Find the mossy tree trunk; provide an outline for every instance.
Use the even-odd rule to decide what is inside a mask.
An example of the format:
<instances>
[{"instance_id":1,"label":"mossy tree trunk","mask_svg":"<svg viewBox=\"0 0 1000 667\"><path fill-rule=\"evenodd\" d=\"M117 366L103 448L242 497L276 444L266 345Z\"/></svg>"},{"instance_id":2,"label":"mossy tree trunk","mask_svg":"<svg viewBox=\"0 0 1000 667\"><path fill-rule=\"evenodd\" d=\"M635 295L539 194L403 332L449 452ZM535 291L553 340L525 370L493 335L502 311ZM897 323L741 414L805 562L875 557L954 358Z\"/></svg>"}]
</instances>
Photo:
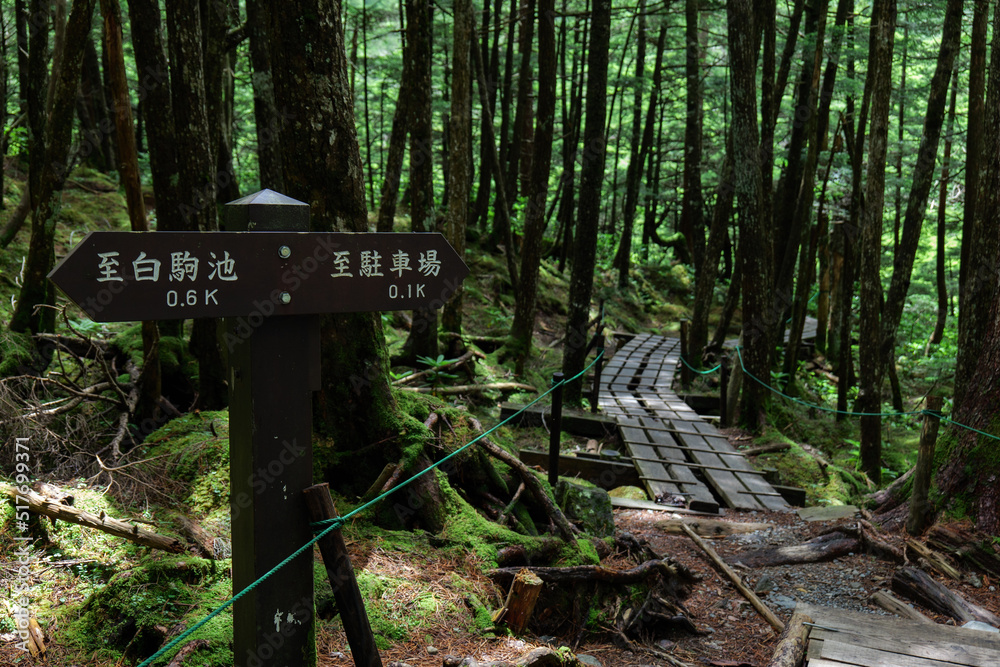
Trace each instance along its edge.
<instances>
[{"instance_id":1,"label":"mossy tree trunk","mask_svg":"<svg viewBox=\"0 0 1000 667\"><path fill-rule=\"evenodd\" d=\"M24 273L24 280L10 326L13 331L50 332L54 329L54 310L45 306L54 304L54 287L46 277L54 264L54 239L59 203L59 193L68 174L68 160L77 92L81 73L84 49L96 0L77 0L73 5L66 28L66 36L57 59L61 64L52 74L53 79L48 107L49 111L43 142L33 143L32 150L44 150L44 161L41 168L37 189L32 188L32 196L37 197L33 214L30 245Z\"/></svg>"}]
</instances>

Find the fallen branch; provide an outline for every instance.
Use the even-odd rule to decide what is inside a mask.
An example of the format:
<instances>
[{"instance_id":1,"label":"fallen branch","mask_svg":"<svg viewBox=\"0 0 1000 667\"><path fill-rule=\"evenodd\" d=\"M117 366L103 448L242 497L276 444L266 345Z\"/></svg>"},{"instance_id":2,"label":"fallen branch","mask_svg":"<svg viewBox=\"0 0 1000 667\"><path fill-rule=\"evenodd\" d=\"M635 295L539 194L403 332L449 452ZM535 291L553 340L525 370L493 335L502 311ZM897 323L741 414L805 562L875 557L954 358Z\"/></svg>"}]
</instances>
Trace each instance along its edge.
<instances>
[{"instance_id":1,"label":"fallen branch","mask_svg":"<svg viewBox=\"0 0 1000 667\"><path fill-rule=\"evenodd\" d=\"M888 486L884 489L875 492L867 496L876 514L883 514L888 511L893 509L902 503L907 497L902 491L914 473L915 467L901 475Z\"/></svg>"},{"instance_id":2,"label":"fallen branch","mask_svg":"<svg viewBox=\"0 0 1000 667\"><path fill-rule=\"evenodd\" d=\"M626 570L615 570L596 565L589 565L566 567L534 567L530 568L514 567L497 568L487 572L487 576L499 584L506 585L523 569L527 569L545 583L563 584L568 582L573 584L598 582L619 585L627 585L641 582L658 573L669 579L680 578L686 582L694 580L691 573L667 559L648 560L637 567Z\"/></svg>"},{"instance_id":3,"label":"fallen branch","mask_svg":"<svg viewBox=\"0 0 1000 667\"><path fill-rule=\"evenodd\" d=\"M751 589L745 586L740 578L719 555L715 552L713 548L686 525L682 527L686 534L708 555L711 560L733 584L737 589L754 607L763 618L779 633L784 630L785 626Z\"/></svg>"},{"instance_id":4,"label":"fallen branch","mask_svg":"<svg viewBox=\"0 0 1000 667\"><path fill-rule=\"evenodd\" d=\"M959 594L933 579L923 571L912 567L902 567L897 570L892 579L892 589L899 594L924 605L938 612L951 617L962 623L974 620L982 621L996 627L1000 626L1000 618L987 610L969 601Z\"/></svg>"},{"instance_id":5,"label":"fallen branch","mask_svg":"<svg viewBox=\"0 0 1000 667\"><path fill-rule=\"evenodd\" d=\"M738 450L746 456L755 456L761 454L778 452L787 450L791 448L790 443L779 443L781 442Z\"/></svg>"},{"instance_id":6,"label":"fallen branch","mask_svg":"<svg viewBox=\"0 0 1000 667\"><path fill-rule=\"evenodd\" d=\"M38 514L99 530L144 546L174 553L184 553L184 546L178 539L148 531L137 526L107 516L102 512L100 516L74 507L61 504L55 499L48 498L30 490L27 494L21 493L17 487L0 482L0 493L7 496L18 505L27 505L29 511Z\"/></svg>"},{"instance_id":7,"label":"fallen branch","mask_svg":"<svg viewBox=\"0 0 1000 667\"><path fill-rule=\"evenodd\" d=\"M858 549L859 541L839 531L820 536L802 544L797 545L759 550L746 555L740 556L739 561L745 565L752 568L791 564L818 562L842 556Z\"/></svg>"},{"instance_id":8,"label":"fallen branch","mask_svg":"<svg viewBox=\"0 0 1000 667\"><path fill-rule=\"evenodd\" d=\"M742 534L765 530L773 529L775 525L768 523L745 523L698 517L700 518L690 518L670 519L657 522L656 527L666 533L684 534L683 526L687 526L703 537L723 537L734 534Z\"/></svg>"},{"instance_id":9,"label":"fallen branch","mask_svg":"<svg viewBox=\"0 0 1000 667\"><path fill-rule=\"evenodd\" d=\"M432 373L437 373L446 370L453 369L465 363L474 357L485 358L485 355L478 351L470 348L467 352L456 359L448 363L404 376L394 381L392 385L399 386L409 384L419 379L423 379Z\"/></svg>"},{"instance_id":10,"label":"fallen branch","mask_svg":"<svg viewBox=\"0 0 1000 667\"><path fill-rule=\"evenodd\" d=\"M798 667L802 662L806 651L810 629L809 623L814 622L811 617L799 611L795 611L781 635L767 667Z\"/></svg>"},{"instance_id":11,"label":"fallen branch","mask_svg":"<svg viewBox=\"0 0 1000 667\"><path fill-rule=\"evenodd\" d=\"M445 387L401 387L402 390L406 391L439 395L451 395L456 394L479 393L487 391L525 391L536 392L538 391L534 386L521 383L511 382L498 383L475 385L457 385Z\"/></svg>"},{"instance_id":12,"label":"fallen branch","mask_svg":"<svg viewBox=\"0 0 1000 667\"><path fill-rule=\"evenodd\" d=\"M167 667L181 667L184 663L185 659L195 652L205 647L209 646L208 640L202 639L198 639L185 644L176 654Z\"/></svg>"},{"instance_id":13,"label":"fallen branch","mask_svg":"<svg viewBox=\"0 0 1000 667\"><path fill-rule=\"evenodd\" d=\"M911 607L887 590L881 589L871 596L871 601L887 611L901 617L925 623L934 623L934 621L915 609Z\"/></svg>"},{"instance_id":14,"label":"fallen branch","mask_svg":"<svg viewBox=\"0 0 1000 667\"><path fill-rule=\"evenodd\" d=\"M520 460L485 437L481 437L477 443L489 453L517 471L534 498L545 510L547 514L559 530L564 539L575 545L575 537L576 531L559 508L545 490L537 476ZM478 432L482 433L483 429L481 423L473 417L469 417L468 420L471 426Z\"/></svg>"}]
</instances>

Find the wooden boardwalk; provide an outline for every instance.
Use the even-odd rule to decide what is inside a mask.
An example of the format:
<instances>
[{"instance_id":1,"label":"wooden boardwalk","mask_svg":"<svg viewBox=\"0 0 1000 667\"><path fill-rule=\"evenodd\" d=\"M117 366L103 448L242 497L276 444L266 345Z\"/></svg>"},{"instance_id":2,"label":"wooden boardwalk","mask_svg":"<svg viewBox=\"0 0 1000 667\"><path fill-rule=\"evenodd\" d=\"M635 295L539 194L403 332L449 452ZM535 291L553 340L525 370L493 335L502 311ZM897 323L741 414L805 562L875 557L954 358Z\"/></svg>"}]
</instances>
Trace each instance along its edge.
<instances>
[{"instance_id":1,"label":"wooden boardwalk","mask_svg":"<svg viewBox=\"0 0 1000 667\"><path fill-rule=\"evenodd\" d=\"M1000 663L1000 634L899 618L894 616L881 616L828 607L798 603L795 610L806 612L813 620L808 643L806 667L997 667Z\"/></svg>"},{"instance_id":2,"label":"wooden boardwalk","mask_svg":"<svg viewBox=\"0 0 1000 667\"><path fill-rule=\"evenodd\" d=\"M671 386L680 361L680 340L647 334L634 337L614 355L604 368L599 402L602 410L617 419L623 440L641 479L653 498L684 498L689 509L717 513L720 499L728 508L786 510L788 505L781 496L716 429L705 421L671 390Z\"/></svg>"}]
</instances>

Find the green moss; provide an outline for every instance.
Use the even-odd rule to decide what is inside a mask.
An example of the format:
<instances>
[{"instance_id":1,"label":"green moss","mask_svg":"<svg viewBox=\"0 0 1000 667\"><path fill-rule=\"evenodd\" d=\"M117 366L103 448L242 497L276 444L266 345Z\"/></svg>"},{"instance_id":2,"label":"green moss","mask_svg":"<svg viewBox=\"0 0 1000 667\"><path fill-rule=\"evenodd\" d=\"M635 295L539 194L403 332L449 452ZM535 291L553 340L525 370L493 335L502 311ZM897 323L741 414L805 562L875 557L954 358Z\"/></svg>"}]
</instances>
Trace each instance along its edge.
<instances>
[{"instance_id":1,"label":"green moss","mask_svg":"<svg viewBox=\"0 0 1000 667\"><path fill-rule=\"evenodd\" d=\"M566 544L560 551L557 561L558 566L568 567L578 565L595 565L600 563L600 559L593 543L589 539L581 538L576 540L576 547L570 544Z\"/></svg>"},{"instance_id":2,"label":"green moss","mask_svg":"<svg viewBox=\"0 0 1000 667\"><path fill-rule=\"evenodd\" d=\"M195 360L189 353L185 339L178 337L162 336L159 341L159 348L161 371L164 375L195 372L197 368ZM110 341L110 346L114 349L129 357L136 365L141 366L143 362L143 344L140 323L129 326L113 337Z\"/></svg>"},{"instance_id":3,"label":"green moss","mask_svg":"<svg viewBox=\"0 0 1000 667\"><path fill-rule=\"evenodd\" d=\"M111 578L105 587L79 606L63 606L56 611L62 627L61 642L82 660L99 656L134 663L149 656L159 647L162 638L155 626L170 628L179 623L190 627L231 596L231 580L222 574L228 572L228 567L213 568L211 562L196 558L155 553L141 560L138 566L120 572ZM197 653L198 664L208 667L221 667L233 664L231 610L225 610L194 633L190 639L207 639L210 645Z\"/></svg>"},{"instance_id":4,"label":"green moss","mask_svg":"<svg viewBox=\"0 0 1000 667\"><path fill-rule=\"evenodd\" d=\"M4 327L0 331L0 377L7 377L24 374L26 369L38 365L38 356L30 334L13 332Z\"/></svg>"}]
</instances>

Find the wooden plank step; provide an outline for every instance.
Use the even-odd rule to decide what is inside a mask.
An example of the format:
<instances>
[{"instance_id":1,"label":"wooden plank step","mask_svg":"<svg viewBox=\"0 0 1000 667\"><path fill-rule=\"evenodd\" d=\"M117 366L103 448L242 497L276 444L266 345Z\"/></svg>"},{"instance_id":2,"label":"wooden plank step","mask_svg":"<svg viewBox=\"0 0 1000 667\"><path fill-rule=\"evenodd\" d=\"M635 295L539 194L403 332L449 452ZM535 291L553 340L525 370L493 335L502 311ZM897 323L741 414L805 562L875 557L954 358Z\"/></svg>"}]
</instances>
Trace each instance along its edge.
<instances>
[{"instance_id":1,"label":"wooden plank step","mask_svg":"<svg viewBox=\"0 0 1000 667\"><path fill-rule=\"evenodd\" d=\"M775 510L784 510L789 509L789 505L777 490L760 475L759 471L753 468L745 458L724 457L720 455L720 459L724 461L724 465L738 471L734 474L745 486L748 494L753 494L756 499L768 509ZM715 428L703 422L694 422L695 429L703 433L703 441L709 447L721 453L736 451L725 436L721 435Z\"/></svg>"},{"instance_id":2,"label":"wooden plank step","mask_svg":"<svg viewBox=\"0 0 1000 667\"><path fill-rule=\"evenodd\" d=\"M969 667L995 667L1000 664L1000 650L993 650L964 644L959 641L940 641L922 639L915 637L910 638L905 641L890 637L873 637L866 634L835 632L813 628L810 635L810 641L833 642L841 642L900 655L905 659L911 657L934 660L949 665L961 665ZM825 652L821 652L821 656L826 657Z\"/></svg>"},{"instance_id":3,"label":"wooden plank step","mask_svg":"<svg viewBox=\"0 0 1000 667\"><path fill-rule=\"evenodd\" d=\"M706 469L703 473L707 481L726 504L728 508L760 510L765 509L763 499L747 493L748 488L743 479L733 471L728 470ZM700 464L708 466L727 468L726 460L717 453L691 452L694 462ZM684 434L674 434L680 443L693 448L703 449L710 448L707 440L702 436L696 436ZM672 426L680 430L698 430L699 423L676 420L672 420Z\"/></svg>"},{"instance_id":4,"label":"wooden plank step","mask_svg":"<svg viewBox=\"0 0 1000 667\"><path fill-rule=\"evenodd\" d=\"M689 506L700 511L718 511L719 505L709 488L699 481L692 469L685 465L688 461L684 451L665 447L656 447L656 454L660 459L678 463L675 465L671 465L670 469L675 476L698 481L697 487L685 488L685 492L691 493ZM675 444L670 434L660 431L642 431L651 443L671 445ZM663 426L662 420L647 417L637 420L643 426ZM714 506L714 510L709 508Z\"/></svg>"},{"instance_id":5,"label":"wooden plank step","mask_svg":"<svg viewBox=\"0 0 1000 667\"><path fill-rule=\"evenodd\" d=\"M644 480L651 497L661 496L667 494L685 494L690 500L688 506L693 510L717 513L719 506L708 489L701 483L690 469L677 465L672 465L671 460L677 461L676 453L669 456L661 456L648 432L642 429L643 420L632 417L621 417L618 422L626 448L631 456L644 460L635 460L634 464L640 475Z\"/></svg>"}]
</instances>

